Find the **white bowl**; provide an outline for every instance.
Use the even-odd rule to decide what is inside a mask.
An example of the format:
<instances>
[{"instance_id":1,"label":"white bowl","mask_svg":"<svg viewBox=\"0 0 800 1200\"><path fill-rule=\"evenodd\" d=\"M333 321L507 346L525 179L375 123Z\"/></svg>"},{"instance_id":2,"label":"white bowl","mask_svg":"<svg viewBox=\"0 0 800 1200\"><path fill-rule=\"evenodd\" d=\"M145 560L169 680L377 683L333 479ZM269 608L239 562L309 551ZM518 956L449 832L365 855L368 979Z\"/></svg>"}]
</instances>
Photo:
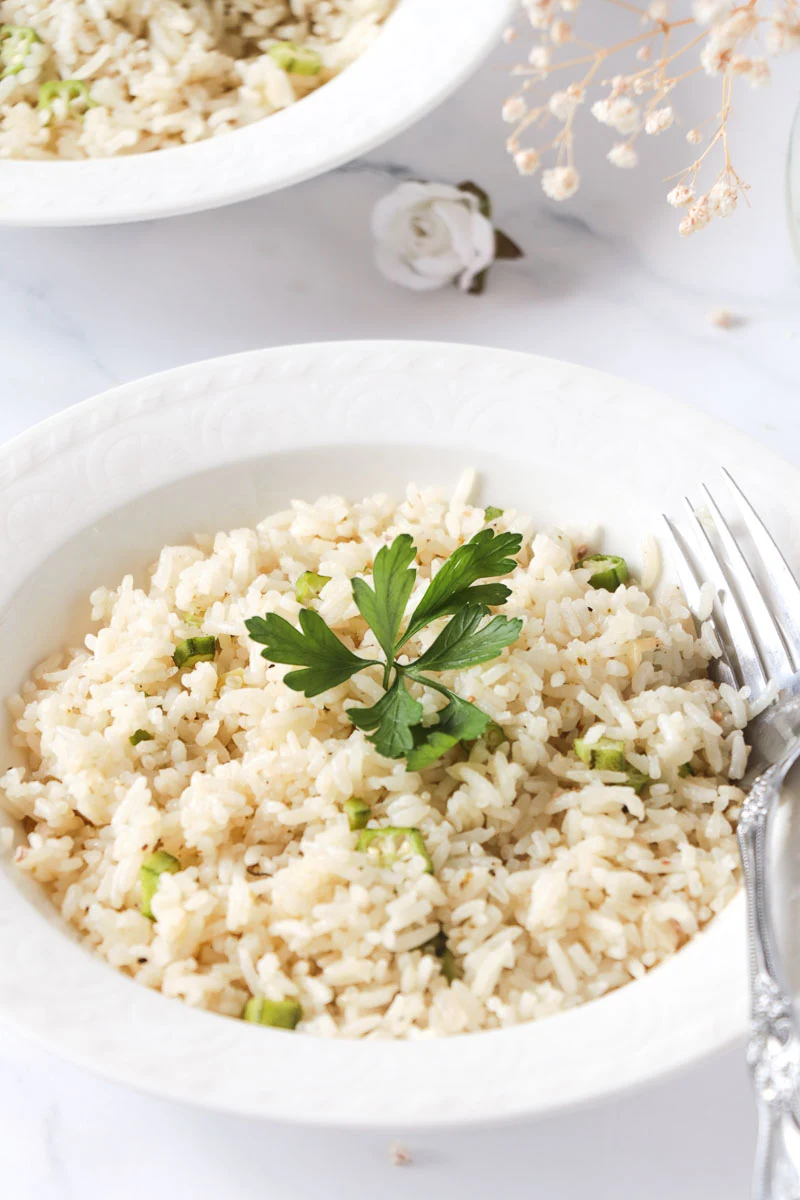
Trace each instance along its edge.
<instances>
[{"instance_id":1,"label":"white bowl","mask_svg":"<svg viewBox=\"0 0 800 1200\"><path fill-rule=\"evenodd\" d=\"M87 630L89 591L149 562L162 545L192 533L248 524L297 496L309 499L333 489L358 497L374 489L400 493L409 480L450 486L466 464L482 472L484 499L528 509L541 524L603 522L607 545L635 562L640 537L655 529L660 511L678 512L682 494L726 464L767 518L790 558L800 562L800 490L797 471L732 429L637 385L567 364L498 350L410 343L347 343L268 350L189 366L112 390L45 422L0 450L0 610L2 621L0 696L15 690L38 659ZM326 1040L260 1028L190 1008L137 985L76 944L38 889L5 862L0 867L0 1015L63 1056L134 1086L219 1109L291 1121L367 1127L441 1126L546 1113L650 1080L724 1046L746 1028L744 909L740 898L674 958L619 991L563 1015L501 1031L420 1042ZM0 732L0 766L11 760L7 724Z\"/></svg>"},{"instance_id":2,"label":"white bowl","mask_svg":"<svg viewBox=\"0 0 800 1200\"><path fill-rule=\"evenodd\" d=\"M400 0L373 46L339 77L291 107L252 125L198 143L146 154L72 162L0 160L0 224L31 226L91 225L148 219L207 209L274 191L322 173L366 152L407 128L450 94L489 52L514 6L513 0Z\"/></svg>"}]
</instances>

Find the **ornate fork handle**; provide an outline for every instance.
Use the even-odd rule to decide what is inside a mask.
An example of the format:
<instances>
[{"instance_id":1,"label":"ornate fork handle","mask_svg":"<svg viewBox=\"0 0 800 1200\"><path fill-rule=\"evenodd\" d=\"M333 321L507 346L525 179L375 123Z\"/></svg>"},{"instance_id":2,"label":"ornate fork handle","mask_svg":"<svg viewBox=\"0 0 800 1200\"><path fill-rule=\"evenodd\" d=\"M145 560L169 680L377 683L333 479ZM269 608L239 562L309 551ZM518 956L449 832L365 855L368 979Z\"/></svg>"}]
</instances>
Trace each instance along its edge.
<instances>
[{"instance_id":1,"label":"ornate fork handle","mask_svg":"<svg viewBox=\"0 0 800 1200\"><path fill-rule=\"evenodd\" d=\"M784 777L800 752L800 742L795 742L780 762L757 777L741 813L738 830L747 900L751 983L751 1025L746 1057L752 1074L758 1106L758 1137L753 1185L753 1200L800 1200L800 1127L798 1123L796 1094L800 1069L800 1049L791 1001L782 980L769 907L767 887L768 870L767 837L771 816L777 807Z\"/></svg>"}]
</instances>

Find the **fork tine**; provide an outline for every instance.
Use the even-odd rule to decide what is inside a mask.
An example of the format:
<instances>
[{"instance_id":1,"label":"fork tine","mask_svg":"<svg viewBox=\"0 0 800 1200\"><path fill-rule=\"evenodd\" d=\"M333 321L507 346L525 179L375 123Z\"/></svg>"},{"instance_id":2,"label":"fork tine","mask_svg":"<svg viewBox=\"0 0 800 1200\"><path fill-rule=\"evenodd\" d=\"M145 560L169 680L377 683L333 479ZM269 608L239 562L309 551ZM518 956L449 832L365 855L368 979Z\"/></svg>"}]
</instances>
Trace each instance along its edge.
<instances>
[{"instance_id":1,"label":"fork tine","mask_svg":"<svg viewBox=\"0 0 800 1200\"><path fill-rule=\"evenodd\" d=\"M748 624L760 645L762 658L768 679L776 679L793 674L793 664L790 658L780 629L726 520L709 489L703 484L707 505L713 517L717 533L729 560L736 586L743 603Z\"/></svg>"},{"instance_id":2,"label":"fork tine","mask_svg":"<svg viewBox=\"0 0 800 1200\"><path fill-rule=\"evenodd\" d=\"M677 575L692 615L696 617L700 602L701 588L680 535L671 521L666 515L661 514L672 549L672 556Z\"/></svg>"},{"instance_id":3,"label":"fork tine","mask_svg":"<svg viewBox=\"0 0 800 1200\"><path fill-rule=\"evenodd\" d=\"M755 696L765 687L767 679L758 650L731 586L725 569L718 559L713 545L706 530L688 498L684 500L689 515L692 529L705 565L707 576L716 589L719 608L728 626L733 649L733 661L738 663L740 680L750 689L751 696Z\"/></svg>"},{"instance_id":4,"label":"fork tine","mask_svg":"<svg viewBox=\"0 0 800 1200\"><path fill-rule=\"evenodd\" d=\"M698 614L701 596L701 588L683 539L680 533L667 516L662 513L662 518L671 547L671 555L678 579L687 601L690 611L699 624ZM725 681L737 689L740 685L732 663L736 661L735 652L724 616L714 625L723 653L718 663L719 671Z\"/></svg>"},{"instance_id":5,"label":"fork tine","mask_svg":"<svg viewBox=\"0 0 800 1200\"><path fill-rule=\"evenodd\" d=\"M772 583L772 598L778 619L786 636L789 651L795 667L800 669L800 587L784 557L759 516L727 470L723 469L723 473Z\"/></svg>"}]
</instances>

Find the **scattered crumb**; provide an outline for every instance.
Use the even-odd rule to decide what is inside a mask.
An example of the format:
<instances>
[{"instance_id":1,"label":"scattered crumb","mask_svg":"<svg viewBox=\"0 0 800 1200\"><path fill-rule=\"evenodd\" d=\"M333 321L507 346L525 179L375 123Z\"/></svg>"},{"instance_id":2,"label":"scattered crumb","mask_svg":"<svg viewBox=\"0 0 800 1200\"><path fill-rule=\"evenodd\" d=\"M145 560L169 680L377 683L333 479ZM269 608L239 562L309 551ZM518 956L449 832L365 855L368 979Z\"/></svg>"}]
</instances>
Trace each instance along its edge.
<instances>
[{"instance_id":1,"label":"scattered crumb","mask_svg":"<svg viewBox=\"0 0 800 1200\"><path fill-rule=\"evenodd\" d=\"M394 1166L404 1166L411 1165L412 1159L410 1152L407 1146L399 1142L391 1142L388 1148L388 1153L390 1164Z\"/></svg>"},{"instance_id":2,"label":"scattered crumb","mask_svg":"<svg viewBox=\"0 0 800 1200\"><path fill-rule=\"evenodd\" d=\"M729 309L722 307L713 309L709 312L708 317L709 322L716 327L722 329L726 329L735 328L744 325L746 322L745 318Z\"/></svg>"}]
</instances>

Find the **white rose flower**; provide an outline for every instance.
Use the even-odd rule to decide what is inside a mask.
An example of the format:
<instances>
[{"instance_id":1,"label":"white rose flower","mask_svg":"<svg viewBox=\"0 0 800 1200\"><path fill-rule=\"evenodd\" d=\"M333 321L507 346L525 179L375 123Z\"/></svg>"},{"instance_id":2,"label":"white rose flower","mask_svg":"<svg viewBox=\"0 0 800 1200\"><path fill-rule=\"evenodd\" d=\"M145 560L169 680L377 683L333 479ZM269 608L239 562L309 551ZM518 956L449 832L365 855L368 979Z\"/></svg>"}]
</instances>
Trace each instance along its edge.
<instances>
[{"instance_id":1,"label":"white rose flower","mask_svg":"<svg viewBox=\"0 0 800 1200\"><path fill-rule=\"evenodd\" d=\"M400 185L377 203L373 211L372 228L377 243L376 264L381 273L390 281L415 290L434 290L455 282L467 292L477 278L495 259L495 232L491 221L481 213L477 197L447 184L408 182Z\"/></svg>"}]
</instances>

